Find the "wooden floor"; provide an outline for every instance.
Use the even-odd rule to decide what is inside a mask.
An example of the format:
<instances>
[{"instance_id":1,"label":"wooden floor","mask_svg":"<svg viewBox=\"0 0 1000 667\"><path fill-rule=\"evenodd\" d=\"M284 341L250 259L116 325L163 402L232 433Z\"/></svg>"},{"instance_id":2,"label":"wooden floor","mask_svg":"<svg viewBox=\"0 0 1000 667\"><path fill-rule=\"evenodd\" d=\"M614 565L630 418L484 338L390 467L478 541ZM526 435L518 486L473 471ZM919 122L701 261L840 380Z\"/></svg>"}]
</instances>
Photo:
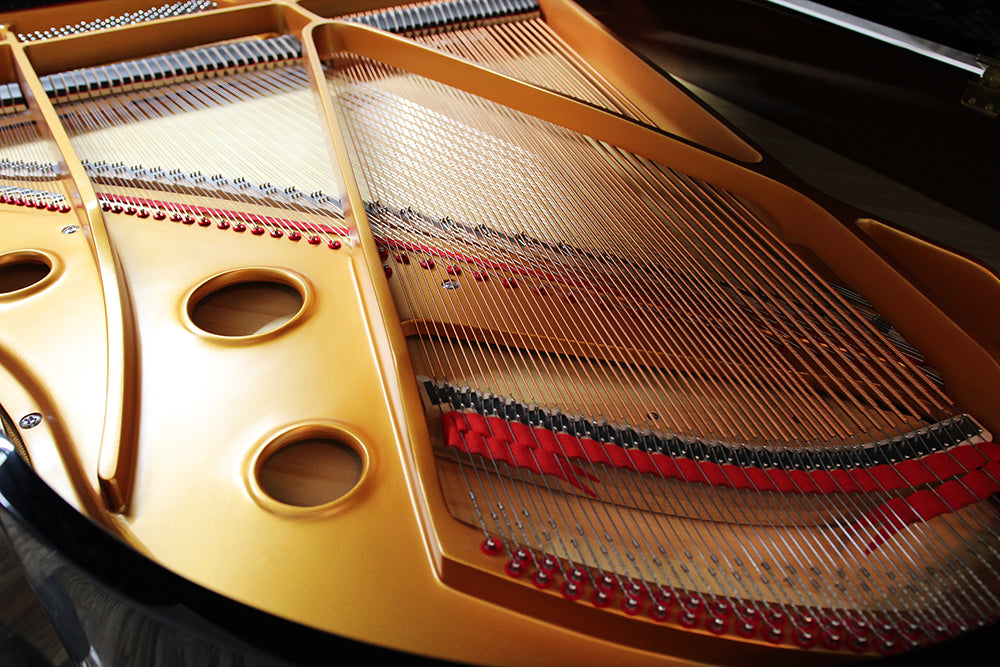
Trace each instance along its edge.
<instances>
[{"instance_id":1,"label":"wooden floor","mask_svg":"<svg viewBox=\"0 0 1000 667\"><path fill-rule=\"evenodd\" d=\"M821 190L888 220L921 233L978 257L1000 271L1000 232L963 216L834 153L816 146L761 118L752 115L702 91L695 91L725 116L803 179ZM24 578L22 568L4 540L0 540L0 667L66 665L70 662Z\"/></svg>"}]
</instances>

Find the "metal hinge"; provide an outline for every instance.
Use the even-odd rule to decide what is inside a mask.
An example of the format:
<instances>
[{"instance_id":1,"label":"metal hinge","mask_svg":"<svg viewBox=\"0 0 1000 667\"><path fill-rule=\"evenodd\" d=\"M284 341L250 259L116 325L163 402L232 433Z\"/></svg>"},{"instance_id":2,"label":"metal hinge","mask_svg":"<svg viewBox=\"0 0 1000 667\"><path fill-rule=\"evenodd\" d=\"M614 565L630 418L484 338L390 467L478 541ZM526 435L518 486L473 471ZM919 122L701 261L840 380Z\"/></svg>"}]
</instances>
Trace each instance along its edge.
<instances>
[{"instance_id":1,"label":"metal hinge","mask_svg":"<svg viewBox=\"0 0 1000 667\"><path fill-rule=\"evenodd\" d=\"M993 117L1000 115L1000 60L979 54L976 59L985 69L979 81L970 81L966 86L962 99L964 105Z\"/></svg>"}]
</instances>

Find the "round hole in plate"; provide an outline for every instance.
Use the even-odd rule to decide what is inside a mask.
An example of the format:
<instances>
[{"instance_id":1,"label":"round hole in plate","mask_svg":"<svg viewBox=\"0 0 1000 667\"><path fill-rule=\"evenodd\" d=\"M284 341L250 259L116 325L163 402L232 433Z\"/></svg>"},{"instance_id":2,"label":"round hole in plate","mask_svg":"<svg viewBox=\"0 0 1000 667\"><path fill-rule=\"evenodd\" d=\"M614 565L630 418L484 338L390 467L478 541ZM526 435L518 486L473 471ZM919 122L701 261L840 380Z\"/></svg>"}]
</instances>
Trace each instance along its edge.
<instances>
[{"instance_id":1,"label":"round hole in plate","mask_svg":"<svg viewBox=\"0 0 1000 667\"><path fill-rule=\"evenodd\" d=\"M288 322L302 310L304 302L303 290L292 281L282 279L282 274L271 275L265 272L251 272L236 272L205 283L192 297L189 303L188 313L193 324L201 330L211 334L227 337L238 337L260 335L273 331Z\"/></svg>"},{"instance_id":2,"label":"round hole in plate","mask_svg":"<svg viewBox=\"0 0 1000 667\"><path fill-rule=\"evenodd\" d=\"M52 273L52 265L44 255L32 252L19 252L0 257L0 294L11 294L35 285L46 279Z\"/></svg>"},{"instance_id":3,"label":"round hole in plate","mask_svg":"<svg viewBox=\"0 0 1000 667\"><path fill-rule=\"evenodd\" d=\"M335 501L350 492L360 480L364 471L364 460L354 448L336 439L328 437L314 437L293 441L281 447L260 461L257 473L259 486L266 495L279 502L299 507L315 507Z\"/></svg>"}]
</instances>

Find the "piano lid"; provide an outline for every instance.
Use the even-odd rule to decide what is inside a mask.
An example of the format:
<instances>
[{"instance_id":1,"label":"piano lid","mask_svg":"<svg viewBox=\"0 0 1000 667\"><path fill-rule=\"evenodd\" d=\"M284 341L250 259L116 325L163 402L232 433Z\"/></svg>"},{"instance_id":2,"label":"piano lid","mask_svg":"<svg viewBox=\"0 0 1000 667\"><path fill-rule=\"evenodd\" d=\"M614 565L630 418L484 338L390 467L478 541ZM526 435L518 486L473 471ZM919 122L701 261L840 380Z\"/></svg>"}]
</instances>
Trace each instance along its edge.
<instances>
[{"instance_id":1,"label":"piano lid","mask_svg":"<svg viewBox=\"0 0 1000 667\"><path fill-rule=\"evenodd\" d=\"M1000 144L997 119L965 104L969 84L982 83L983 64L976 61L977 54L994 59L1000 52L1000 9L988 0L968 0L946 3L849 0L707 0L694 9L682 2L579 0L586 9L659 66L694 85L824 147L868 167L981 223L999 227L990 182L995 182ZM949 63L871 36L873 27L949 55ZM865 26L865 31L848 28L849 23Z\"/></svg>"},{"instance_id":2,"label":"piano lid","mask_svg":"<svg viewBox=\"0 0 1000 667\"><path fill-rule=\"evenodd\" d=\"M987 0L954 0L944 3L927 0L886 0L879 2L868 0L823 0L816 2L809 0L768 0L768 1L815 15L827 8L835 14L844 14L868 25L861 28L867 30L878 26L945 49L966 54L1000 57L1000 6Z\"/></svg>"}]
</instances>

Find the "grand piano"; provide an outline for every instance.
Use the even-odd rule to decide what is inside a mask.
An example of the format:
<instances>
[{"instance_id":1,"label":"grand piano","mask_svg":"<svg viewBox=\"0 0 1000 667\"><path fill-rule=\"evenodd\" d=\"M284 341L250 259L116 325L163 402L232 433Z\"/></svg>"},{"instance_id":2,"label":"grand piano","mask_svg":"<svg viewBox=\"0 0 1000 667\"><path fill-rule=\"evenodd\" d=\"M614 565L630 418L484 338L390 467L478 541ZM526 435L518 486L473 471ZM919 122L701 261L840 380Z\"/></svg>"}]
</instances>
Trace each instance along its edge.
<instances>
[{"instance_id":1,"label":"grand piano","mask_svg":"<svg viewBox=\"0 0 1000 667\"><path fill-rule=\"evenodd\" d=\"M997 121L980 100L991 93L990 53L961 68L849 31L797 6L711 0L695 10L671 4L452 0L415 6L304 0L293 2L78 3L4 14L0 133L0 396L4 433L0 483L3 528L72 661L81 664L322 664L357 651L398 661L491 664L724 664L939 660L992 642L998 610L998 450L990 434L1000 416L992 192L976 180L996 177ZM755 126L749 110L885 176L849 189ZM937 236L920 213L879 197L904 185L949 210ZM944 248L954 225L972 231Z\"/></svg>"}]
</instances>

